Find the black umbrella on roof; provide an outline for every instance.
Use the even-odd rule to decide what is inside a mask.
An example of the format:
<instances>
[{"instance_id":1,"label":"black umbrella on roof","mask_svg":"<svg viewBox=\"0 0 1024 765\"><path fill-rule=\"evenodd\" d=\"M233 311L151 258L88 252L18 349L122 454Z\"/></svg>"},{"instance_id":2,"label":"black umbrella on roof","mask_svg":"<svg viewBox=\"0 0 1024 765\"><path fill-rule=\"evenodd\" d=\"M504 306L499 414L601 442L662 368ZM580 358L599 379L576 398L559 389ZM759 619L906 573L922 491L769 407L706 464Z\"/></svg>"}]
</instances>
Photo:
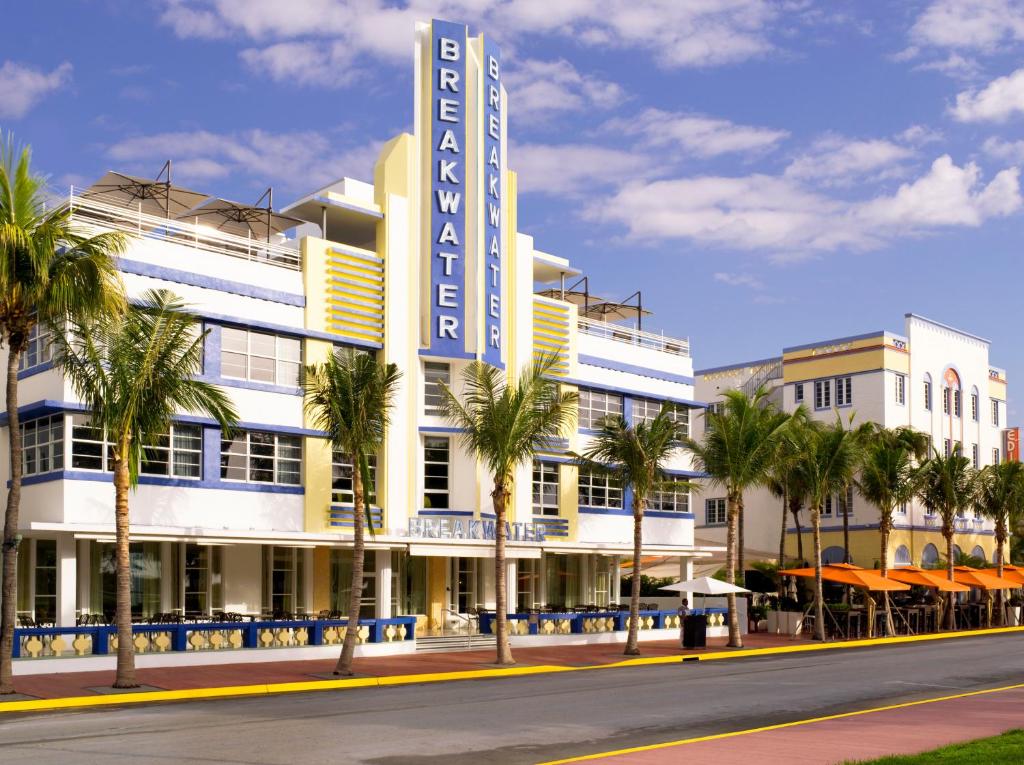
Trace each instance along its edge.
<instances>
[{"instance_id":1,"label":"black umbrella on roof","mask_svg":"<svg viewBox=\"0 0 1024 765\"><path fill-rule=\"evenodd\" d=\"M254 205L250 205L218 198L213 198L177 216L178 220L197 220L201 218L212 223L213 227L221 231L239 236L257 238L265 237L269 243L272 233L280 233L303 223L302 220L274 212L272 208L272 189L268 189ZM268 200L266 207L259 206L264 199Z\"/></svg>"},{"instance_id":2,"label":"black umbrella on roof","mask_svg":"<svg viewBox=\"0 0 1024 765\"><path fill-rule=\"evenodd\" d=\"M81 197L121 207L130 207L150 215L160 215L169 219L201 204L209 195L173 185L171 179L172 162L168 160L155 179L143 178L109 170L103 177L80 194Z\"/></svg>"}]
</instances>

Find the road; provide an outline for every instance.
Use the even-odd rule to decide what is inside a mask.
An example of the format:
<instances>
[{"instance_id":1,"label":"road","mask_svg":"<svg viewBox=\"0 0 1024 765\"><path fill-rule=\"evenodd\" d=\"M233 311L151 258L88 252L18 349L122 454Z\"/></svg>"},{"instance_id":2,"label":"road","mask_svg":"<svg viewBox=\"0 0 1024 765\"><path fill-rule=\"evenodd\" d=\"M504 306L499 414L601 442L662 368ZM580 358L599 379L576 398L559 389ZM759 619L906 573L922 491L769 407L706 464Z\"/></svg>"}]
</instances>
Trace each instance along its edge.
<instances>
[{"instance_id":1,"label":"road","mask_svg":"<svg viewBox=\"0 0 1024 765\"><path fill-rule=\"evenodd\" d=\"M0 760L6 765L153 763L365 763L373 765L528 763L753 727L965 691L1024 682L1024 637L1014 634L865 649L829 651L702 663L627 668L401 687L331 692L13 716L0 719Z\"/></svg>"}]
</instances>

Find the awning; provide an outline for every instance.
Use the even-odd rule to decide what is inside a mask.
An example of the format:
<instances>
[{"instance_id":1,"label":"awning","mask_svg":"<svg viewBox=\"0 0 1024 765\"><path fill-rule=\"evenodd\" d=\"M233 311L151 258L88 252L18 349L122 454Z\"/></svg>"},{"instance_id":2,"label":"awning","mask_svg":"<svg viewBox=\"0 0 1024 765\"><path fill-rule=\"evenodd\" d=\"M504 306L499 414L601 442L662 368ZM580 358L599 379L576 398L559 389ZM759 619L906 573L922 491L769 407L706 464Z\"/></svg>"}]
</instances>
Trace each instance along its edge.
<instances>
[{"instance_id":1,"label":"awning","mask_svg":"<svg viewBox=\"0 0 1024 765\"><path fill-rule=\"evenodd\" d=\"M965 592L971 588L956 582L952 582L935 571L929 571L913 566L901 566L888 570L887 576L891 579L912 585L927 587L944 592Z\"/></svg>"},{"instance_id":2,"label":"awning","mask_svg":"<svg viewBox=\"0 0 1024 765\"><path fill-rule=\"evenodd\" d=\"M821 567L822 576L823 580L852 586L873 591L905 591L910 589L909 585L883 577L874 571L847 564L826 564ZM815 567L780 570L779 575L798 576L808 578L815 578Z\"/></svg>"},{"instance_id":3,"label":"awning","mask_svg":"<svg viewBox=\"0 0 1024 765\"><path fill-rule=\"evenodd\" d=\"M139 211L144 214L167 218L174 218L202 204L210 195L194 191L173 185L168 181L155 180L133 176L109 170L101 179L80 193L79 197L97 202Z\"/></svg>"},{"instance_id":4,"label":"awning","mask_svg":"<svg viewBox=\"0 0 1024 765\"><path fill-rule=\"evenodd\" d=\"M954 577L955 581L973 588L988 590L1013 589L1020 588L1020 584L998 576L994 570L983 570L965 566L955 566L954 571Z\"/></svg>"},{"instance_id":5,"label":"awning","mask_svg":"<svg viewBox=\"0 0 1024 765\"><path fill-rule=\"evenodd\" d=\"M1024 587L1024 568L1008 564L1003 564L1003 577L1009 581L1019 582L1019 586Z\"/></svg>"}]
</instances>

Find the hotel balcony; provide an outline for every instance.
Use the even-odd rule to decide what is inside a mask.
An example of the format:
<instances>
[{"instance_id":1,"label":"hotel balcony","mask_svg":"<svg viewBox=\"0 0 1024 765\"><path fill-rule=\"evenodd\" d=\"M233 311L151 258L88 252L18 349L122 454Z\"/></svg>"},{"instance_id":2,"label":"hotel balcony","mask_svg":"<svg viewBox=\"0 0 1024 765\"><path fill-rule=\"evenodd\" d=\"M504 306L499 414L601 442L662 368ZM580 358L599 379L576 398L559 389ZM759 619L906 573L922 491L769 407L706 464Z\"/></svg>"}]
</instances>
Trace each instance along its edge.
<instances>
[{"instance_id":1,"label":"hotel balcony","mask_svg":"<svg viewBox=\"0 0 1024 765\"><path fill-rule=\"evenodd\" d=\"M577 323L578 331L583 334L612 341L618 343L624 343L634 347L648 349L677 356L690 357L690 344L688 338L675 338L662 334L658 334L607 322L580 317Z\"/></svg>"}]
</instances>

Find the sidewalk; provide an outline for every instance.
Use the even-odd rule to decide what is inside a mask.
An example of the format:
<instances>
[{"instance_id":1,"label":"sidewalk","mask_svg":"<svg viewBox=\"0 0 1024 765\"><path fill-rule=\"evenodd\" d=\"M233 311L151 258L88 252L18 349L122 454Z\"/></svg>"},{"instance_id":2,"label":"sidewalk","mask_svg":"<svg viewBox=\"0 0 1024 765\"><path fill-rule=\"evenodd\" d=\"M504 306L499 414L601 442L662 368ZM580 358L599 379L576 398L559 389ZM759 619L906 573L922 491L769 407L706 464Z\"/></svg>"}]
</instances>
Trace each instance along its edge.
<instances>
[{"instance_id":1,"label":"sidewalk","mask_svg":"<svg viewBox=\"0 0 1024 765\"><path fill-rule=\"evenodd\" d=\"M177 690L329 680L337 659L248 663L230 663L230 653L224 652L224 664L141 669L137 671L138 682L153 689ZM380 677L494 669L494 650L488 649L445 653L426 653L355 659L353 667L357 677ZM17 676L14 685L21 696L49 699L97 695L96 688L108 689L114 678L113 671L67 672L53 674ZM623 660L624 643L610 644L540 647L513 647L513 653L519 667L539 666L574 667L614 663ZM758 633L745 636L745 649L798 645L808 641L783 636ZM641 642L641 657L678 656L682 651L677 640ZM710 638L708 651L725 651L726 638ZM74 666L74 659L67 659L68 670Z\"/></svg>"}]
</instances>

